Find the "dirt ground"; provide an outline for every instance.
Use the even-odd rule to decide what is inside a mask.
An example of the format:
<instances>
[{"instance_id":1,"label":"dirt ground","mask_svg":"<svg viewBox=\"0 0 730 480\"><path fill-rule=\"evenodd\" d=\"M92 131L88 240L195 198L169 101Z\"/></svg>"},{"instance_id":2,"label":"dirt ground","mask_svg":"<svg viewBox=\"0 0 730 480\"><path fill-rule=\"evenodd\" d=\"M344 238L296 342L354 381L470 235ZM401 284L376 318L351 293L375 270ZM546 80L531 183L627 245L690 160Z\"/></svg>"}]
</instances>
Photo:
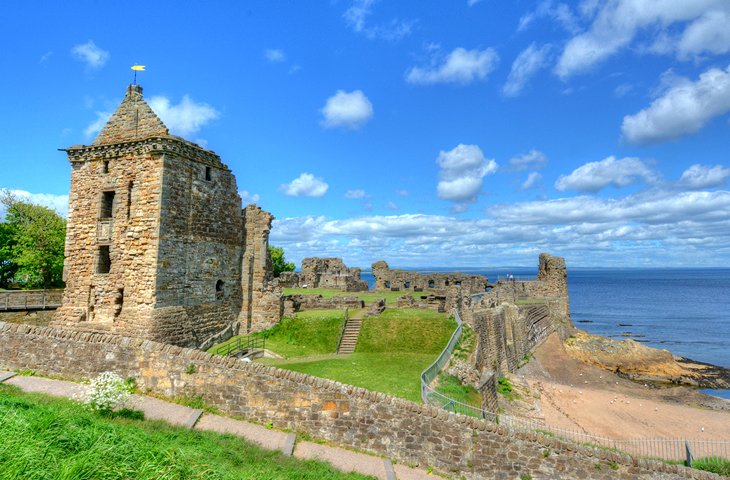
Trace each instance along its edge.
<instances>
[{"instance_id":1,"label":"dirt ground","mask_svg":"<svg viewBox=\"0 0 730 480\"><path fill-rule=\"evenodd\" d=\"M618 438L653 437L730 440L730 401L708 396L686 387L656 388L621 378L612 373L584 363L569 356L565 351L557 335L553 335L536 350L534 359L516 373L516 377L529 385L529 394L535 401L532 416L542 417L548 425Z\"/></svg>"}]
</instances>

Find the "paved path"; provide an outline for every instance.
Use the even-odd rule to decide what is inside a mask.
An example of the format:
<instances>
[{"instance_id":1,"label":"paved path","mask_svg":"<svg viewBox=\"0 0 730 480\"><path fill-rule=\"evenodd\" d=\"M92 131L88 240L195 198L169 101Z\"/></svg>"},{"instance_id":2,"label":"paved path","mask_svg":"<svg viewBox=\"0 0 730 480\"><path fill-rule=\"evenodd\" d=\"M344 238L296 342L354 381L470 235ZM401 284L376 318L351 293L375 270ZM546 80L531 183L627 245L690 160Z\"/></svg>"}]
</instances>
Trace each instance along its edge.
<instances>
[{"instance_id":1,"label":"paved path","mask_svg":"<svg viewBox=\"0 0 730 480\"><path fill-rule=\"evenodd\" d=\"M134 394L131 399L130 407L144 412L146 419L163 420L171 424L199 430L205 430L237 435L266 449L282 451L284 455L291 456L302 459L319 459L344 472L356 472L374 477L381 480L431 480L436 478L423 470L411 468L404 465L393 465L390 460L337 447L305 441L296 442L295 435L248 422L217 415L204 413L200 410L168 402L148 396ZM59 397L77 398L86 390L87 386L76 383L33 376L22 376L9 372L0 371L0 382L14 385L27 392L37 392Z\"/></svg>"}]
</instances>

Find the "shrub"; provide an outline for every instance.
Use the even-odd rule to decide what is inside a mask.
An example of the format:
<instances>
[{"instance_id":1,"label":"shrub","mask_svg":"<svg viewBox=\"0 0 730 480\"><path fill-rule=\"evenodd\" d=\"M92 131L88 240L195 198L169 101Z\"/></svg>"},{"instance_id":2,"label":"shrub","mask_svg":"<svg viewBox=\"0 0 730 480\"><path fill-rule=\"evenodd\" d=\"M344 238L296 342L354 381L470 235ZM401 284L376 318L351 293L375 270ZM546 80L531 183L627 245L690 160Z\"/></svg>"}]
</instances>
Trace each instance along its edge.
<instances>
[{"instance_id":1,"label":"shrub","mask_svg":"<svg viewBox=\"0 0 730 480\"><path fill-rule=\"evenodd\" d=\"M83 402L90 410L105 414L109 414L116 408L123 406L130 396L130 387L120 376L113 372L103 372L97 377L91 380L89 387L82 398Z\"/></svg>"}]
</instances>

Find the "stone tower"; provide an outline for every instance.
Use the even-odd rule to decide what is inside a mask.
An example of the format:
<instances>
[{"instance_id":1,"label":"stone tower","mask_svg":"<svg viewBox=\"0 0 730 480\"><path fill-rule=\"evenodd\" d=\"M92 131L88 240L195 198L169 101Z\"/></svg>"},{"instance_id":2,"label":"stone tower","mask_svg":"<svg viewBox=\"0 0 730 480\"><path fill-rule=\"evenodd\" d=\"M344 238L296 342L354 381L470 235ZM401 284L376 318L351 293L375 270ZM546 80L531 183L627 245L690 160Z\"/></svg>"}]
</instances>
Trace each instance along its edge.
<instances>
[{"instance_id":1,"label":"stone tower","mask_svg":"<svg viewBox=\"0 0 730 480\"><path fill-rule=\"evenodd\" d=\"M272 216L253 205L243 210L234 175L215 153L171 134L143 99L141 86L129 85L124 99L91 145L73 146L66 150L72 169L64 271L66 285L63 301L54 318L54 325L90 331L105 331L181 345L205 348L216 340L237 333L242 323L247 331L259 324L272 323L279 320L278 293L266 280L269 276L266 251ZM242 308L244 298L249 299L246 308ZM246 281L242 279L245 259ZM258 314L258 322L252 322L253 315Z\"/></svg>"}]
</instances>

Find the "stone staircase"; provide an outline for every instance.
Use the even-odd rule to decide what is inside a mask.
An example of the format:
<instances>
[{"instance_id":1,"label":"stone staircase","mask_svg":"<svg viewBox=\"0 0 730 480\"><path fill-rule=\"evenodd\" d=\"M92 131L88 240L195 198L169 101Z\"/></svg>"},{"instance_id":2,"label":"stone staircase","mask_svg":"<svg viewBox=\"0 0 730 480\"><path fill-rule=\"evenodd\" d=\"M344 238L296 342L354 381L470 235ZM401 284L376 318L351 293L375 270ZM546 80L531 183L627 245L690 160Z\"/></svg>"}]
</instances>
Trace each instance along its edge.
<instances>
[{"instance_id":1,"label":"stone staircase","mask_svg":"<svg viewBox=\"0 0 730 480\"><path fill-rule=\"evenodd\" d=\"M362 323L362 318L349 318L346 323L338 349L336 354L352 354L355 350L360 332Z\"/></svg>"}]
</instances>

